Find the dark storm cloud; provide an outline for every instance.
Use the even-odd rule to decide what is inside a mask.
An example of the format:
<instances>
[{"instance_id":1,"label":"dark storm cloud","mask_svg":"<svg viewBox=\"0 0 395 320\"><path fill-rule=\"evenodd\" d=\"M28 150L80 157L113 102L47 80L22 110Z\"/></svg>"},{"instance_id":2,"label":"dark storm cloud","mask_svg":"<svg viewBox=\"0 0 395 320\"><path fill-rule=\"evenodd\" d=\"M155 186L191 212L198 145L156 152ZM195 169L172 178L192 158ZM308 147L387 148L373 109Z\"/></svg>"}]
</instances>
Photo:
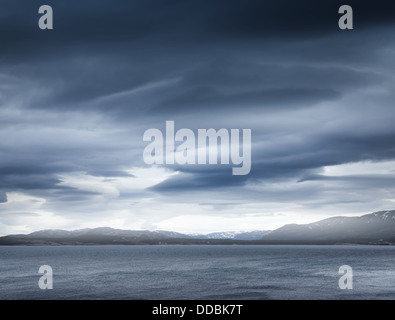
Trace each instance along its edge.
<instances>
[{"instance_id":1,"label":"dark storm cloud","mask_svg":"<svg viewBox=\"0 0 395 320\"><path fill-rule=\"evenodd\" d=\"M7 190L30 189L42 189L46 190L57 187L55 186L61 181L54 177L49 174L45 175L33 175L20 173L13 175L1 175L1 180L0 187Z\"/></svg>"},{"instance_id":2,"label":"dark storm cloud","mask_svg":"<svg viewBox=\"0 0 395 320\"><path fill-rule=\"evenodd\" d=\"M96 43L101 41L116 42L124 40L159 38L163 41L172 40L201 40L211 38L218 39L239 37L243 39L249 38L274 37L291 38L297 36L303 38L312 34L320 37L323 33L338 32L337 25L332 22L337 16L338 8L345 2L338 0L314 2L309 0L292 1L288 0L272 1L252 0L248 1L232 0L223 0L205 1L195 0L183 1L179 0L167 1L143 0L135 1L119 0L115 3L109 0L83 2L74 0L63 2L51 0L46 2L54 8L56 15L57 36L49 33L44 34L30 27L37 25L37 11L42 2L37 0L27 2L19 0L15 1L3 0L2 26L15 27L11 29L1 28L1 35L7 44L21 42L31 45L38 40L37 48L50 40L56 41L59 50L62 46L62 42L66 46L72 43L84 46L84 43ZM357 27L366 27L393 24L395 5L388 1L363 1L351 0L346 3L355 7Z\"/></svg>"},{"instance_id":3,"label":"dark storm cloud","mask_svg":"<svg viewBox=\"0 0 395 320\"><path fill-rule=\"evenodd\" d=\"M0 118L3 138L0 144L0 189L5 191L24 190L40 195L42 190L48 190L50 197L67 201L79 201L97 193L59 186L59 175L70 172L83 172L96 177L134 177L124 168L142 165L142 134L147 128L162 126L166 120L177 119L178 128L251 128L253 132L252 169L249 176L232 176L230 167L168 167L186 174L173 177L149 189L158 192L174 192L243 186L248 182L272 181L316 177L321 167L364 160L376 161L394 159L395 130L384 123L387 132L374 132L367 121L381 113L387 120L394 117L391 94L379 95L380 105L370 110L362 105L368 102L359 96L378 87L390 92L394 86L391 73L395 18L395 4L388 1L348 1L355 13L355 30L343 32L337 27L338 9L344 1L261 1L255 0L173 1L47 1L53 6L55 29L47 32L37 28L38 10L43 1L0 1L5 9L0 13L0 102L5 114ZM294 136L296 141L283 142L283 137ZM297 125L301 118L308 120L305 125ZM6 201L6 195L0 191L0 201ZM324 130L329 123L334 123L330 129ZM352 93L358 97L346 100ZM258 142L268 143L263 148ZM305 190L296 195L301 198ZM352 121L354 114L359 120Z\"/></svg>"},{"instance_id":4,"label":"dark storm cloud","mask_svg":"<svg viewBox=\"0 0 395 320\"><path fill-rule=\"evenodd\" d=\"M165 193L172 192L187 192L191 190L197 190L234 187L243 185L249 181L253 183L258 182L275 182L291 180L302 182L312 180L336 179L334 178L326 178L316 173L323 167L363 161L382 161L395 159L394 145L395 137L395 132L390 134L381 134L357 136L334 134L326 136L319 136L314 139L291 145L284 145L281 150L269 151L254 149L251 172L248 176L231 176L231 167L216 169L216 172L204 171L200 168L194 167L176 167L183 172L187 172L186 176L175 176L151 188L151 190ZM393 180L393 176L388 180L383 175L372 178L361 177L361 182L365 183L364 188L376 188L383 177L383 187L390 187ZM358 178L345 176L337 179L354 183ZM297 193L298 198L301 193Z\"/></svg>"},{"instance_id":5,"label":"dark storm cloud","mask_svg":"<svg viewBox=\"0 0 395 320\"><path fill-rule=\"evenodd\" d=\"M183 81L172 90L173 96L164 98L152 111L170 114L174 114L197 110L201 111L214 109L239 110L253 109L266 110L283 110L308 107L313 104L323 101L338 99L344 92L375 83L383 82L382 77L371 73L351 70L346 68L332 67L318 67L298 65L294 66L269 65L247 62L230 61L224 62L215 61L199 67L183 75Z\"/></svg>"},{"instance_id":6,"label":"dark storm cloud","mask_svg":"<svg viewBox=\"0 0 395 320\"><path fill-rule=\"evenodd\" d=\"M345 92L384 81L383 76L372 72L354 70L349 67L297 65L284 66L279 63L270 65L259 62L241 61L244 51L234 50L239 55L224 62L217 57L210 57L210 53L202 53L202 60L195 66L188 57L181 57L170 66L152 65L150 57L133 59L128 63L125 57L118 61L113 61L108 57L93 59L85 63L84 61L66 60L61 67L52 62L40 66L40 74L35 76L35 70L24 70L24 76L32 79L26 84L22 84L22 88L40 81L46 90L41 96L31 98L25 105L35 108L55 110L59 108L63 110L85 110L89 109L123 119L147 115L151 117L165 114L169 116L215 110L239 110L243 108L266 110L281 109L291 109L308 106L322 101L339 99ZM17 93L21 86L14 86Z\"/></svg>"},{"instance_id":7,"label":"dark storm cloud","mask_svg":"<svg viewBox=\"0 0 395 320\"><path fill-rule=\"evenodd\" d=\"M7 202L7 196L5 192L4 191L0 191L0 203L4 203Z\"/></svg>"},{"instance_id":8,"label":"dark storm cloud","mask_svg":"<svg viewBox=\"0 0 395 320\"><path fill-rule=\"evenodd\" d=\"M34 108L93 109L103 113L115 114L122 118L147 112L151 115L158 112L170 114L207 109L258 107L263 108L292 108L338 98L344 91L375 81L379 76L367 72L332 66L293 65L301 53L311 62L320 63L329 55L332 63L341 63L349 55L355 60L367 54L365 49L357 45L365 44L362 26L380 27L389 23L394 15L391 4L378 2L373 6L367 1L354 2L361 26L344 43L337 25L339 1L323 1L318 5L311 1L213 1L209 3L198 1L173 1L161 2L152 1L119 1L115 4L109 1L94 2L49 2L54 8L56 29L50 32L43 32L37 28L37 9L39 1L24 3L25 10L19 12L20 1L10 3L4 14L2 35L4 69L16 76L29 81L28 86L34 83L40 88L47 88L45 94L24 104ZM134 90L151 83L179 77L180 81L173 86L160 88L148 93L133 93L103 104L97 103L96 98ZM330 34L340 37L340 43L334 39L323 44L311 43L301 47L297 40L311 40L309 29L319 39ZM262 55L262 61L269 60L270 64L250 62L248 55L254 50ZM373 43L368 52L374 53ZM8 45L13 54L8 54ZM284 55L285 59L274 59ZM16 86L18 93L22 86Z\"/></svg>"},{"instance_id":9,"label":"dark storm cloud","mask_svg":"<svg viewBox=\"0 0 395 320\"><path fill-rule=\"evenodd\" d=\"M218 188L240 186L248 179L244 176L231 176L231 168L223 169L218 169L218 167L213 167L213 170L205 170L193 169L189 170L184 168L179 167L178 170L185 172L187 176L177 176L171 177L165 181L148 189L151 190L166 193L171 192L169 193L184 191L194 191L216 189Z\"/></svg>"},{"instance_id":10,"label":"dark storm cloud","mask_svg":"<svg viewBox=\"0 0 395 320\"><path fill-rule=\"evenodd\" d=\"M194 167L176 167L176 169L189 174L185 177L175 176L151 188L151 190L163 192L181 192L191 190L197 190L226 187L240 186L249 181L253 182L260 181L278 181L291 179L300 181L334 179L315 174L323 167L363 161L382 161L395 159L395 151L393 147L395 139L395 133L388 135L384 135L357 137L320 137L315 141L310 141L305 145L283 146L287 149L280 154L257 150L253 155L251 173L246 176L231 176L231 166L214 171L204 170ZM356 177L346 177L338 179L355 181ZM384 178L384 174L376 177L374 181L378 183L380 178ZM384 184L389 186L387 182L393 181L393 177Z\"/></svg>"}]
</instances>

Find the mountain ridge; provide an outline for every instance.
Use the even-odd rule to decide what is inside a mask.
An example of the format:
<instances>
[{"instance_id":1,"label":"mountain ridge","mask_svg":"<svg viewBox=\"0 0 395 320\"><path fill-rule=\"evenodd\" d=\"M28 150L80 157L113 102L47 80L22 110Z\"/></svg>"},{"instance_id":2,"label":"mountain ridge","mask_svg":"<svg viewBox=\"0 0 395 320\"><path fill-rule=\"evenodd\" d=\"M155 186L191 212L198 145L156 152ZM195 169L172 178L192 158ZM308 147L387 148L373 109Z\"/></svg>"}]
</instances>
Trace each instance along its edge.
<instances>
[{"instance_id":1,"label":"mountain ridge","mask_svg":"<svg viewBox=\"0 0 395 320\"><path fill-rule=\"evenodd\" d=\"M239 231L229 231L204 234L192 234L163 230L156 230L152 231L146 230L131 230L106 227L99 227L95 228L88 228L72 230L52 229L46 229L37 231L27 234L18 234L8 235L5 237L28 239L70 239L99 236L110 237L137 238L159 239L166 238L199 239L224 239L247 240L258 240L265 234L269 233L271 230Z\"/></svg>"},{"instance_id":2,"label":"mountain ridge","mask_svg":"<svg viewBox=\"0 0 395 320\"><path fill-rule=\"evenodd\" d=\"M345 241L349 240L356 241L382 241L395 242L395 210L386 210L355 217L336 216L307 224L288 224L273 231L268 234L263 236L262 240L300 241Z\"/></svg>"},{"instance_id":3,"label":"mountain ridge","mask_svg":"<svg viewBox=\"0 0 395 320\"><path fill-rule=\"evenodd\" d=\"M239 231L217 232L205 234L189 234L163 230L125 230L106 227L80 229L71 231L56 229L39 230L28 234L11 235L0 237L0 245L84 245L121 244L129 245L140 244L368 244L395 245L395 210L389 210L375 212L355 217L337 216L328 218L307 224L287 224L272 231L266 230L258 230L246 232Z\"/></svg>"}]
</instances>

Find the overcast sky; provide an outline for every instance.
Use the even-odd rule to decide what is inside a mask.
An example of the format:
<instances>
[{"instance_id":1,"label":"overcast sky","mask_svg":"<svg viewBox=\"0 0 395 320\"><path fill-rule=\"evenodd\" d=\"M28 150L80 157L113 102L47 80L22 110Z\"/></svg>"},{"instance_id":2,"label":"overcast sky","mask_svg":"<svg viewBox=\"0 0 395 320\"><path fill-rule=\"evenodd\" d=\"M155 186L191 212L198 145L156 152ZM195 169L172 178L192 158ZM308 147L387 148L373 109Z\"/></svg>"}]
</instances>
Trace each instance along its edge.
<instances>
[{"instance_id":1,"label":"overcast sky","mask_svg":"<svg viewBox=\"0 0 395 320\"><path fill-rule=\"evenodd\" d=\"M124 0L76 1L0 0L0 235L52 228L69 229L104 226L126 229L160 229L184 232L207 232L233 230L264 230L277 228L287 223L306 223L337 215L358 215L395 208L395 3L390 1L280 0ZM233 176L229 165L176 165L148 166L143 161L144 131L151 128L165 129L165 120L174 120L176 129L252 129L252 167L249 175ZM38 8L44 4L52 5L54 13L54 30L40 30ZM338 8L347 3L354 9L354 30L340 30Z\"/></svg>"}]
</instances>

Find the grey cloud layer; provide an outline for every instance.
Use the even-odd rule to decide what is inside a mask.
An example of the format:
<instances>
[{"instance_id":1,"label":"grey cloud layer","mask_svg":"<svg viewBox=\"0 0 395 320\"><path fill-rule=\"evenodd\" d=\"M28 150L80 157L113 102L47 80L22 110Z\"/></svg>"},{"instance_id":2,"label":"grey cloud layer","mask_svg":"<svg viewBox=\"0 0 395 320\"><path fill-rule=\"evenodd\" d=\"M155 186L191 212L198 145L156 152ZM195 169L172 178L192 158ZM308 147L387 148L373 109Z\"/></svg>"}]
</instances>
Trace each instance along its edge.
<instances>
[{"instance_id":1,"label":"grey cloud layer","mask_svg":"<svg viewBox=\"0 0 395 320\"><path fill-rule=\"evenodd\" d=\"M59 175L74 172L86 172L93 176L112 178L130 176L125 170L133 166L142 166L143 132L149 128L163 128L166 120L175 120L176 128L251 128L253 133L252 168L250 176L232 177L230 167L214 166L169 167L184 173L153 186L147 191L175 197L178 192L201 192L225 188L229 189L229 198L236 194L257 199L257 195L236 189L250 183L269 183L292 179L300 182L328 180L320 176L321 167L364 160L382 161L395 159L394 96L395 4L385 1L348 1L355 9L355 31L343 32L337 28L337 10L343 1L227 1L121 1L47 2L54 7L55 29L49 33L37 29L37 11L42 1L18 1L0 1L5 9L0 16L0 35L2 46L0 53L0 191L0 202L7 202L5 192L20 191L53 199L59 204L93 199L95 192L81 191L59 185ZM322 197L321 192L302 187L291 195L266 189L263 198L282 199ZM375 186L381 177L375 177L374 181L365 179L366 188Z\"/></svg>"}]
</instances>

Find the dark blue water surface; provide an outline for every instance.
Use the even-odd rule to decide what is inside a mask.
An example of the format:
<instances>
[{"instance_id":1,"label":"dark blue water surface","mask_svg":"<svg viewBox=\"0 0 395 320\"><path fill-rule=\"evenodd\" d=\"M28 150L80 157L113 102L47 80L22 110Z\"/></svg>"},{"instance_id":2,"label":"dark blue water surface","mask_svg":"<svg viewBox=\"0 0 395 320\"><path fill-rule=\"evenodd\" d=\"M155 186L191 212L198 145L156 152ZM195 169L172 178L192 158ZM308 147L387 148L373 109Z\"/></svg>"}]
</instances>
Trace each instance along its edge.
<instances>
[{"instance_id":1,"label":"dark blue water surface","mask_svg":"<svg viewBox=\"0 0 395 320\"><path fill-rule=\"evenodd\" d=\"M165 246L6 246L0 247L0 299L253 299L395 299L395 247L387 246L299 246L217 245L205 246L193 245ZM41 290L37 283L42 275L38 273L40 265L50 265L53 270L53 290ZM353 270L353 290L340 290L338 283L341 276L338 272L341 265L350 265Z\"/></svg>"}]
</instances>

